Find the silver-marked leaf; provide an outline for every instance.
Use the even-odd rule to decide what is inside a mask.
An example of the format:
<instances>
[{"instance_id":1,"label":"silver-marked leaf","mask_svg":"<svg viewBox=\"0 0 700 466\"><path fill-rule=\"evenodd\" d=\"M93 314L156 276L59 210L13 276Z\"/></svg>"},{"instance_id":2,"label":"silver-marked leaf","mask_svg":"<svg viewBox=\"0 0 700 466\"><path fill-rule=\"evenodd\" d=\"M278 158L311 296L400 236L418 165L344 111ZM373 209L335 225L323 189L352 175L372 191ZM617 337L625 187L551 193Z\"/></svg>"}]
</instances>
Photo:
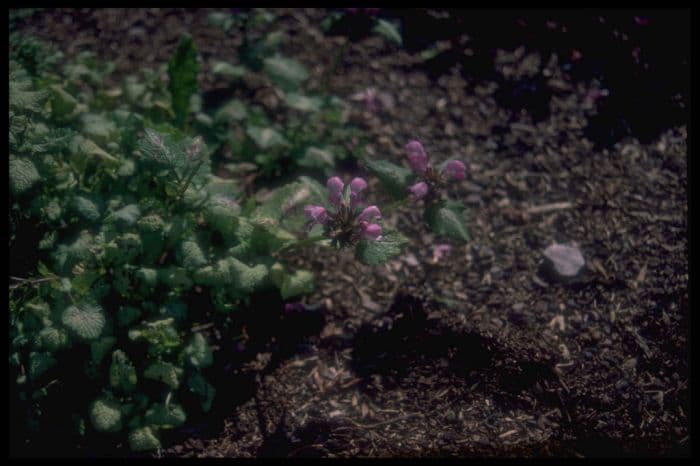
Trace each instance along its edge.
<instances>
[{"instance_id":1,"label":"silver-marked leaf","mask_svg":"<svg viewBox=\"0 0 700 466\"><path fill-rule=\"evenodd\" d=\"M83 304L69 306L63 313L62 320L63 324L80 337L86 339L95 339L99 337L106 323L104 314L101 308L97 305L90 303L81 303Z\"/></svg>"},{"instance_id":2,"label":"silver-marked leaf","mask_svg":"<svg viewBox=\"0 0 700 466\"><path fill-rule=\"evenodd\" d=\"M132 451L138 452L143 451L158 450L161 446L160 441L149 426L138 428L129 433L128 437L129 445Z\"/></svg>"},{"instance_id":3,"label":"silver-marked leaf","mask_svg":"<svg viewBox=\"0 0 700 466\"><path fill-rule=\"evenodd\" d=\"M100 398L96 400L91 404L90 411L90 418L95 429L99 432L119 432L122 428L122 415L120 407L117 402Z\"/></svg>"},{"instance_id":4,"label":"silver-marked leaf","mask_svg":"<svg viewBox=\"0 0 700 466\"><path fill-rule=\"evenodd\" d=\"M289 274L284 277L280 290L282 298L286 300L288 298L312 292L314 288L314 277L311 272L304 270L298 270L292 274Z\"/></svg>"},{"instance_id":5,"label":"silver-marked leaf","mask_svg":"<svg viewBox=\"0 0 700 466\"><path fill-rule=\"evenodd\" d=\"M41 179L40 175L33 162L25 158L16 158L12 157L9 162L9 179L11 192L16 195L24 193L33 187Z\"/></svg>"},{"instance_id":6,"label":"silver-marked leaf","mask_svg":"<svg viewBox=\"0 0 700 466\"><path fill-rule=\"evenodd\" d=\"M162 382L174 390L178 388L183 371L182 369L172 364L164 362L156 362L147 367L144 372L145 377Z\"/></svg>"}]
</instances>

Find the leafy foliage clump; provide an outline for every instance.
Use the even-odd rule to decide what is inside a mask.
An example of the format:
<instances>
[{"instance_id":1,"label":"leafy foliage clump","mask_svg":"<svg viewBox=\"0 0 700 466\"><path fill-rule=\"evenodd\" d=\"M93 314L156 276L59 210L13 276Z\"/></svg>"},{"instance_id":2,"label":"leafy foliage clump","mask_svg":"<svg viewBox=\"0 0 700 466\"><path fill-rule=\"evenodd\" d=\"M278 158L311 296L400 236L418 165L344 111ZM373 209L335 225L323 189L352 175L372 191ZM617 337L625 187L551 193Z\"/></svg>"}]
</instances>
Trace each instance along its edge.
<instances>
[{"instance_id":1,"label":"leafy foliage clump","mask_svg":"<svg viewBox=\"0 0 700 466\"><path fill-rule=\"evenodd\" d=\"M217 390L207 379L206 371L216 357L206 334L192 331L193 322L214 318L210 312L228 313L245 306L253 292L276 292L288 299L313 290L312 273L303 270L283 271L271 279L276 252L299 242L296 228L303 213L287 211L269 201L245 200L237 181L221 179L212 173L212 155L219 141L197 135L187 118L198 95L196 51L191 39L184 39L169 64L169 85L147 73L141 82L128 77L120 88L104 89L102 77L111 69L85 54L61 67L33 66L31 56L40 65L48 60L26 44L10 64L10 199L11 249L30 227L38 234L30 277L11 293L10 334L12 367L30 429L66 421L66 429L80 426L79 434L106 433L124 438L135 452L160 448L159 432L185 424L189 410L210 410ZM72 419L52 419L43 406L55 397L53 386L75 387L82 395L74 401ZM209 308L191 306L192 295L210 296ZM263 128L258 142L264 146L271 130ZM295 182L294 189L303 190L304 182Z\"/></svg>"},{"instance_id":2,"label":"leafy foliage clump","mask_svg":"<svg viewBox=\"0 0 700 466\"><path fill-rule=\"evenodd\" d=\"M58 67L57 55L35 40L14 36L9 75L9 119L10 249L22 258L23 269L11 272L18 283L10 288L10 363L27 429L40 430L47 425L64 427L84 436L108 434L137 451L159 449L162 432L183 425L194 412L212 410L217 391L207 371L217 357L208 335L196 330L196 322L220 319L250 305L252 294L273 293L286 301L313 292L315 280L311 271L287 268L279 258L283 252L321 239L304 236L306 204L327 205L325 188L310 176L301 176L273 190L247 197L239 178L221 179L215 170L226 152L237 154L227 168L263 177L307 169L311 174L332 171L337 161L350 156L354 129L348 127L343 100L304 88L310 74L304 65L278 53L283 36L272 32L259 37L246 33L240 64L219 64L212 68L237 87L245 77L261 77L278 98L274 106L250 105L234 99L209 107L197 87L198 59L193 39L184 37L168 64L127 78L113 88L104 85L114 67L85 52ZM399 253L406 239L392 231L380 242L358 244L358 259L376 265ZM270 18L261 10L234 21L219 17L222 28L249 27L254 21L264 25ZM56 416L46 407L58 405L71 416ZM79 394L69 402L60 396L67 391Z\"/></svg>"}]
</instances>

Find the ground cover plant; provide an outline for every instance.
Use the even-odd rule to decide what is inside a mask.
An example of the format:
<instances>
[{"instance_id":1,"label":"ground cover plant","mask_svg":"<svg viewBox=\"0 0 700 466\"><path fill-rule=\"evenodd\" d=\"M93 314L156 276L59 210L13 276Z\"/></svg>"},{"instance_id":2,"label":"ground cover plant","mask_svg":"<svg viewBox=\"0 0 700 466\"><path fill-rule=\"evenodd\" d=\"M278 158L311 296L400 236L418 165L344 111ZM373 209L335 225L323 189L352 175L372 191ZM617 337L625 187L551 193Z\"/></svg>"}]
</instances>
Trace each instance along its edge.
<instances>
[{"instance_id":1,"label":"ground cover plant","mask_svg":"<svg viewBox=\"0 0 700 466\"><path fill-rule=\"evenodd\" d=\"M9 332L11 456L182 457L688 456L689 452L687 200L687 47L682 14L658 12L499 12L440 9L18 9L10 11L9 86Z\"/></svg>"},{"instance_id":2,"label":"ground cover plant","mask_svg":"<svg viewBox=\"0 0 700 466\"><path fill-rule=\"evenodd\" d=\"M185 294L209 292L215 310L232 313L255 291L273 288L286 300L313 290L313 275L304 269L289 269L275 259L275 253L303 241L290 232L299 222L302 201L336 205L340 232L330 235L334 247L357 245L357 258L376 265L399 253L403 241L398 233L383 231L370 215L376 206L367 207L359 216L357 235L342 223L357 214L366 182L357 177L343 194L339 177L330 178L331 197L327 199L317 181L306 177L277 189L262 205L243 197L237 183L212 176L210 156L213 150L202 136L190 137L190 100L196 95L197 61L193 39L184 37L168 65L168 87L155 77L148 84L128 78L121 88L101 89L100 76L110 70L86 54L56 74L47 71L50 58L37 55L48 46L16 36L16 51L10 64L10 188L15 238L27 228L39 226L43 234L37 246L46 253L26 278L14 277L11 320L12 356L20 397L26 404L28 424L41 431L43 423L57 423L57 413L42 413L42 399L69 388L90 386L84 394L90 401L62 419L80 432L126 433L132 451L159 449L158 431L184 425L188 416L180 401L193 394L204 412L209 410L217 390L200 373L214 358L204 335L189 329L201 316L187 304ZM327 216L315 207L305 212L314 223L327 224ZM65 361L85 372L66 376ZM228 118L225 123L245 122L247 118ZM124 95L128 104L119 103Z\"/></svg>"}]
</instances>

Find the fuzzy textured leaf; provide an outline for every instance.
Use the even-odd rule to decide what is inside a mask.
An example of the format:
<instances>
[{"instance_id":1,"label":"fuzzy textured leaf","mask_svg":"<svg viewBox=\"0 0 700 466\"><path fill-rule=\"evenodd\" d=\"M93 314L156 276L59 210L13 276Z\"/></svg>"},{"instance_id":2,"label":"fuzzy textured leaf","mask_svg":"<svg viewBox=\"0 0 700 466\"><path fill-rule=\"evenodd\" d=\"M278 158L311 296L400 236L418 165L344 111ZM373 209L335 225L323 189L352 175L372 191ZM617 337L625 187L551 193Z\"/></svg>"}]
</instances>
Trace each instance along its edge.
<instances>
[{"instance_id":1,"label":"fuzzy textured leaf","mask_svg":"<svg viewBox=\"0 0 700 466\"><path fill-rule=\"evenodd\" d=\"M130 392L135 388L137 381L137 374L134 366L124 352L120 350L117 350L112 353L112 363L110 367L109 376L111 386L126 392Z\"/></svg>"},{"instance_id":2,"label":"fuzzy textured leaf","mask_svg":"<svg viewBox=\"0 0 700 466\"><path fill-rule=\"evenodd\" d=\"M25 158L16 158L10 158L9 167L9 173L10 189L13 194L16 195L22 194L32 188L41 178L37 169L33 162Z\"/></svg>"},{"instance_id":3,"label":"fuzzy textured leaf","mask_svg":"<svg viewBox=\"0 0 700 466\"><path fill-rule=\"evenodd\" d=\"M155 450L159 449L161 445L159 440L150 427L146 426L131 431L128 437L129 445L132 451L137 452Z\"/></svg>"},{"instance_id":4,"label":"fuzzy textured leaf","mask_svg":"<svg viewBox=\"0 0 700 466\"><path fill-rule=\"evenodd\" d=\"M101 308L97 305L90 303L84 303L78 306L74 305L69 306L64 312L62 318L63 324L83 339L95 339L99 337L106 323L104 314Z\"/></svg>"},{"instance_id":5,"label":"fuzzy textured leaf","mask_svg":"<svg viewBox=\"0 0 700 466\"><path fill-rule=\"evenodd\" d=\"M468 241L470 237L465 223L463 206L460 202L448 201L427 208L425 212L425 219L433 231L439 235L443 235L463 241Z\"/></svg>"},{"instance_id":6,"label":"fuzzy textured leaf","mask_svg":"<svg viewBox=\"0 0 700 466\"><path fill-rule=\"evenodd\" d=\"M409 242L404 236L397 232L388 232L379 240L368 240L364 239L360 241L356 247L355 255L359 260L368 265L378 265L401 253L402 247Z\"/></svg>"},{"instance_id":7,"label":"fuzzy textured leaf","mask_svg":"<svg viewBox=\"0 0 700 466\"><path fill-rule=\"evenodd\" d=\"M408 189L410 181L413 175L412 171L404 167L396 165L390 162L383 160L369 160L364 163L368 171L376 176L382 183L387 191L396 199L404 199L408 194Z\"/></svg>"},{"instance_id":8,"label":"fuzzy textured leaf","mask_svg":"<svg viewBox=\"0 0 700 466\"><path fill-rule=\"evenodd\" d=\"M162 382L174 390L178 388L180 383L180 378L183 373L182 369L172 364L164 362L156 362L147 367L144 372L145 377Z\"/></svg>"},{"instance_id":9,"label":"fuzzy textured leaf","mask_svg":"<svg viewBox=\"0 0 700 466\"><path fill-rule=\"evenodd\" d=\"M119 432L122 428L122 415L120 407L117 402L101 398L96 400L91 404L90 411L90 418L93 425L98 432Z\"/></svg>"},{"instance_id":10,"label":"fuzzy textured leaf","mask_svg":"<svg viewBox=\"0 0 700 466\"><path fill-rule=\"evenodd\" d=\"M96 203L86 197L82 196L76 196L73 201L73 204L76 212L83 218L91 222L94 222L100 219L101 215L100 209Z\"/></svg>"},{"instance_id":11,"label":"fuzzy textured leaf","mask_svg":"<svg viewBox=\"0 0 700 466\"><path fill-rule=\"evenodd\" d=\"M280 290L282 298L286 300L287 299L296 296L312 292L314 288L314 277L311 272L304 270L296 270L293 274L289 274L284 277Z\"/></svg>"}]
</instances>

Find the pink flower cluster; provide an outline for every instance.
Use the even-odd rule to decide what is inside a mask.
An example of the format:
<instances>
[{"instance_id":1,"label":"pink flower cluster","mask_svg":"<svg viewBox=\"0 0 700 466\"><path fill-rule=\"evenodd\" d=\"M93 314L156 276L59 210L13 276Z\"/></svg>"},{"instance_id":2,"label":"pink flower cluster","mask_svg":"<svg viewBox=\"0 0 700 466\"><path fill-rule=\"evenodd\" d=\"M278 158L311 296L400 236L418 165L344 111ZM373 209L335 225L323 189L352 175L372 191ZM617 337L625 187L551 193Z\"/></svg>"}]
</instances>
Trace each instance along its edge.
<instances>
[{"instance_id":1,"label":"pink flower cluster","mask_svg":"<svg viewBox=\"0 0 700 466\"><path fill-rule=\"evenodd\" d=\"M381 219L381 213L376 205L366 206L359 214L355 216L356 209L362 201L362 192L367 188L367 182L362 178L356 177L349 184L349 194L346 199L345 185L339 177L335 176L328 179L327 186L329 193L328 201L336 210L330 212L322 206L316 205L306 205L304 210L310 225L316 224L342 226L349 224L357 231L359 237L371 240L381 240L382 227L372 221Z\"/></svg>"},{"instance_id":2,"label":"pink flower cluster","mask_svg":"<svg viewBox=\"0 0 700 466\"><path fill-rule=\"evenodd\" d=\"M465 179L466 173L466 167L463 162L456 160L450 160L439 174L436 171L428 161L427 155L421 143L416 140L411 140L405 147L411 168L425 180L414 184L409 189L416 200L420 199L426 196L429 190L431 184L438 184L445 180L461 180Z\"/></svg>"}]
</instances>

